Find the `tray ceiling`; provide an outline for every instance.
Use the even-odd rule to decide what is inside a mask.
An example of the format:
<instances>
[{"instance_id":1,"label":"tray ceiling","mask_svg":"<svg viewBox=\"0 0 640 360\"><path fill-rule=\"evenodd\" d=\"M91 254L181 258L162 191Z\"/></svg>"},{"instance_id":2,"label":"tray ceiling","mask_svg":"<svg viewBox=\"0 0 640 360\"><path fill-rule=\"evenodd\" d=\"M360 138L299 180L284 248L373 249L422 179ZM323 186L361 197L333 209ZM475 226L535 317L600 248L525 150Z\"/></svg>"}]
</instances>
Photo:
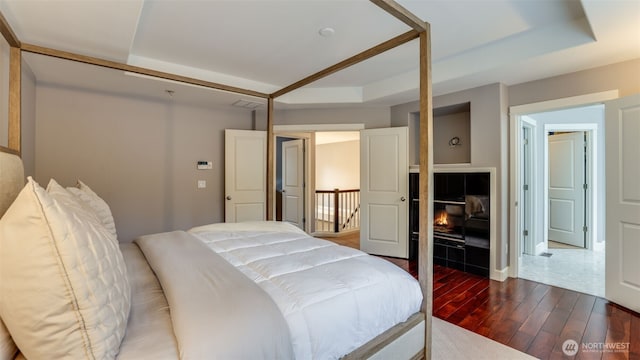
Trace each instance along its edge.
<instances>
[{"instance_id":1,"label":"tray ceiling","mask_svg":"<svg viewBox=\"0 0 640 360\"><path fill-rule=\"evenodd\" d=\"M210 1L100 0L84 1L0 0L0 9L22 42L54 48L268 93L272 92L409 30L407 26L366 0L341 0L325 1L303 0ZM515 0L417 1L399 0L401 4L432 25L433 82L435 95L498 82L509 85L640 57L640 1ZM373 104L391 105L417 99L418 73L418 44L413 41L277 99L281 103L299 106L312 106L322 103ZM65 82L47 69L46 61L40 61L33 69L39 82ZM332 37L320 36L319 29L330 27L336 31Z\"/></svg>"}]
</instances>

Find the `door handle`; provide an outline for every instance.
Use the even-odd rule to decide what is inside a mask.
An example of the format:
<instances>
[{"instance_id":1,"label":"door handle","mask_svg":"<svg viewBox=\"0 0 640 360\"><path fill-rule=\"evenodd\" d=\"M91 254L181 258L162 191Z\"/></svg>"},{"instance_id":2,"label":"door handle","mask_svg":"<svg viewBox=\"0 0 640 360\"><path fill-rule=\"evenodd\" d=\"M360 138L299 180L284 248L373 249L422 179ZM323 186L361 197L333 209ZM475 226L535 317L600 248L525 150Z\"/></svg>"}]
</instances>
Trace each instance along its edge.
<instances>
[{"instance_id":1,"label":"door handle","mask_svg":"<svg viewBox=\"0 0 640 360\"><path fill-rule=\"evenodd\" d=\"M401 200L403 203L406 199L403 195L400 200Z\"/></svg>"},{"instance_id":2,"label":"door handle","mask_svg":"<svg viewBox=\"0 0 640 360\"><path fill-rule=\"evenodd\" d=\"M284 189L283 188L282 193L286 193L286 190Z\"/></svg>"},{"instance_id":3,"label":"door handle","mask_svg":"<svg viewBox=\"0 0 640 360\"><path fill-rule=\"evenodd\" d=\"M226 196L226 200L230 200L233 198L230 196Z\"/></svg>"}]
</instances>

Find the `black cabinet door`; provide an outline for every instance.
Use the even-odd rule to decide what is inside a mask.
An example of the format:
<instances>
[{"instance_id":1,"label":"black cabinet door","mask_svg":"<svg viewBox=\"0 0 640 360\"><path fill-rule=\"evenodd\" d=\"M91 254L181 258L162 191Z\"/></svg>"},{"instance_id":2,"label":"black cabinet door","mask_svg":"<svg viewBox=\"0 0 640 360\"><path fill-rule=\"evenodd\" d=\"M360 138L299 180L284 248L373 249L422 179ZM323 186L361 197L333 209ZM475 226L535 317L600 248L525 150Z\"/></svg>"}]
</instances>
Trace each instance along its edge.
<instances>
[{"instance_id":1,"label":"black cabinet door","mask_svg":"<svg viewBox=\"0 0 640 360\"><path fill-rule=\"evenodd\" d=\"M489 249L470 246L466 246L465 251L465 260L467 264L479 267L489 268L489 261L490 255Z\"/></svg>"},{"instance_id":2,"label":"black cabinet door","mask_svg":"<svg viewBox=\"0 0 640 360\"><path fill-rule=\"evenodd\" d=\"M448 247L447 252L447 260L454 262L464 263L465 261L465 250L464 245L458 245L460 246L452 247Z\"/></svg>"},{"instance_id":3,"label":"black cabinet door","mask_svg":"<svg viewBox=\"0 0 640 360\"><path fill-rule=\"evenodd\" d=\"M446 260L447 256L447 247L443 245L439 244L434 244L434 258L438 258Z\"/></svg>"}]
</instances>

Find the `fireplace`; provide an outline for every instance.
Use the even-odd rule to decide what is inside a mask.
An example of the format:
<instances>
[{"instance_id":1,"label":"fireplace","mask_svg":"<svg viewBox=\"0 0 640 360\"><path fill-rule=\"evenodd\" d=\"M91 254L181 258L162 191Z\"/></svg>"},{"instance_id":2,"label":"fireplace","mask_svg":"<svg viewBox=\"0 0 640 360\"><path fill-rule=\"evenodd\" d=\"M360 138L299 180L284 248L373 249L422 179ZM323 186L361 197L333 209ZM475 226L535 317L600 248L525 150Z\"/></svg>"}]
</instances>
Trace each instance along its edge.
<instances>
[{"instance_id":1,"label":"fireplace","mask_svg":"<svg viewBox=\"0 0 640 360\"><path fill-rule=\"evenodd\" d=\"M490 184L492 177L489 172L435 172L434 176L433 223L433 264L450 267L488 277L490 262L490 203ZM409 228L410 232L409 251L409 259L417 259L419 250L419 223L420 219L418 191L419 173L410 173L410 187Z\"/></svg>"},{"instance_id":2,"label":"fireplace","mask_svg":"<svg viewBox=\"0 0 640 360\"><path fill-rule=\"evenodd\" d=\"M434 173L434 212L433 227L434 249L434 263L485 276L489 276L490 204L490 195L489 191L490 177L488 173Z\"/></svg>"},{"instance_id":3,"label":"fireplace","mask_svg":"<svg viewBox=\"0 0 640 360\"><path fill-rule=\"evenodd\" d=\"M464 222L465 204L458 202L435 200L434 203L434 236L440 236L454 240L464 240Z\"/></svg>"}]
</instances>

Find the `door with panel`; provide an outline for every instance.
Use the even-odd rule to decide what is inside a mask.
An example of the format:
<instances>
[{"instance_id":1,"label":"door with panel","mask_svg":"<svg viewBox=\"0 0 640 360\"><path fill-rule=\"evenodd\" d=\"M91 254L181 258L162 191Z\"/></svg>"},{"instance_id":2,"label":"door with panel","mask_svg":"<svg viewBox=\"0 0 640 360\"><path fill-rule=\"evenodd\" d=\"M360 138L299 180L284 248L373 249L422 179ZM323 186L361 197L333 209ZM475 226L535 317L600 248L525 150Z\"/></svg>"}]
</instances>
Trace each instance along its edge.
<instances>
[{"instance_id":1,"label":"door with panel","mask_svg":"<svg viewBox=\"0 0 640 360\"><path fill-rule=\"evenodd\" d=\"M584 132L570 132L548 136L548 162L549 166L548 185L548 207L549 211L548 228L548 239L558 242L578 247L585 248L585 149Z\"/></svg>"},{"instance_id":2,"label":"door with panel","mask_svg":"<svg viewBox=\"0 0 640 360\"><path fill-rule=\"evenodd\" d=\"M225 135L225 222L238 222L262 220L266 220L266 163L267 133L263 131L237 130L226 129Z\"/></svg>"},{"instance_id":3,"label":"door with panel","mask_svg":"<svg viewBox=\"0 0 640 360\"><path fill-rule=\"evenodd\" d=\"M304 230L305 226L304 221L304 139L299 139L282 142L282 185L283 192L282 209L282 220L290 223Z\"/></svg>"},{"instance_id":4,"label":"door with panel","mask_svg":"<svg viewBox=\"0 0 640 360\"><path fill-rule=\"evenodd\" d=\"M606 241L605 245L606 255L606 285L605 294L606 298L636 312L640 312L640 151L640 94L634 95L605 103L605 110L606 190Z\"/></svg>"},{"instance_id":5,"label":"door with panel","mask_svg":"<svg viewBox=\"0 0 640 360\"><path fill-rule=\"evenodd\" d=\"M408 160L408 127L403 127L363 130L360 135L361 157L361 218L360 249L371 254L404 258L408 258Z\"/></svg>"}]
</instances>

